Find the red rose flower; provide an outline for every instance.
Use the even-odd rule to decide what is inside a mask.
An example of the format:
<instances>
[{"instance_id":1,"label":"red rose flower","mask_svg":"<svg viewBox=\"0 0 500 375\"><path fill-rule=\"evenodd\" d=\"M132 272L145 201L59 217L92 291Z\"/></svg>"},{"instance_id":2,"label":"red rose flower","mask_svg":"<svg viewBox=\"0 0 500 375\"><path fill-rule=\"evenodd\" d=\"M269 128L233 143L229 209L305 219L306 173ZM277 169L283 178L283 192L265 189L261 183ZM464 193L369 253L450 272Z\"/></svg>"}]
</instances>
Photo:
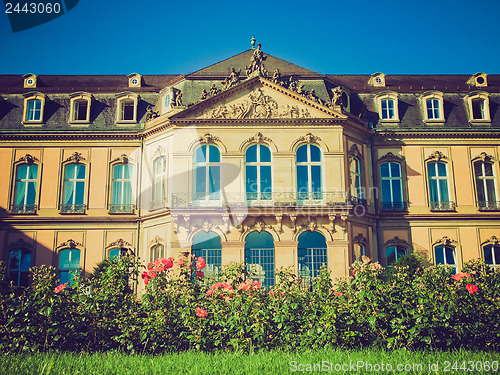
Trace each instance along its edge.
<instances>
[{"instance_id":1,"label":"red rose flower","mask_svg":"<svg viewBox=\"0 0 500 375\"><path fill-rule=\"evenodd\" d=\"M173 266L173 262L175 260L171 257L169 257L166 262L165 265L167 269L170 268L174 267Z\"/></svg>"},{"instance_id":2,"label":"red rose flower","mask_svg":"<svg viewBox=\"0 0 500 375\"><path fill-rule=\"evenodd\" d=\"M204 275L203 271L198 271L195 273L195 277L200 280L202 280L204 276Z\"/></svg>"},{"instance_id":3,"label":"red rose flower","mask_svg":"<svg viewBox=\"0 0 500 375\"><path fill-rule=\"evenodd\" d=\"M213 294L213 290L209 289L206 293L207 298L208 297Z\"/></svg>"},{"instance_id":4,"label":"red rose flower","mask_svg":"<svg viewBox=\"0 0 500 375\"><path fill-rule=\"evenodd\" d=\"M338 292L338 293L333 294L336 296L341 296L344 294L342 292Z\"/></svg>"},{"instance_id":5,"label":"red rose flower","mask_svg":"<svg viewBox=\"0 0 500 375\"><path fill-rule=\"evenodd\" d=\"M477 292L479 290L477 286L472 284L467 284L466 286L466 290L467 289L469 293L473 294Z\"/></svg>"},{"instance_id":6,"label":"red rose flower","mask_svg":"<svg viewBox=\"0 0 500 375\"><path fill-rule=\"evenodd\" d=\"M146 286L148 285L150 277L149 272L145 271L141 274L142 278Z\"/></svg>"},{"instance_id":7,"label":"red rose flower","mask_svg":"<svg viewBox=\"0 0 500 375\"><path fill-rule=\"evenodd\" d=\"M199 308L196 308L195 311L197 316L203 318L207 317L208 313L203 309Z\"/></svg>"},{"instance_id":8,"label":"red rose flower","mask_svg":"<svg viewBox=\"0 0 500 375\"><path fill-rule=\"evenodd\" d=\"M59 293L60 292L66 288L67 288L67 285L65 284L61 284L57 286L54 290L55 293Z\"/></svg>"},{"instance_id":9,"label":"red rose flower","mask_svg":"<svg viewBox=\"0 0 500 375\"><path fill-rule=\"evenodd\" d=\"M204 258L203 257L199 257L197 260L196 265L197 269L201 270L206 266L206 262Z\"/></svg>"},{"instance_id":10,"label":"red rose flower","mask_svg":"<svg viewBox=\"0 0 500 375\"><path fill-rule=\"evenodd\" d=\"M463 278L468 277L466 278L471 277L468 273L464 272L461 272L456 274L452 276L451 277L451 278L457 281L461 280Z\"/></svg>"}]
</instances>

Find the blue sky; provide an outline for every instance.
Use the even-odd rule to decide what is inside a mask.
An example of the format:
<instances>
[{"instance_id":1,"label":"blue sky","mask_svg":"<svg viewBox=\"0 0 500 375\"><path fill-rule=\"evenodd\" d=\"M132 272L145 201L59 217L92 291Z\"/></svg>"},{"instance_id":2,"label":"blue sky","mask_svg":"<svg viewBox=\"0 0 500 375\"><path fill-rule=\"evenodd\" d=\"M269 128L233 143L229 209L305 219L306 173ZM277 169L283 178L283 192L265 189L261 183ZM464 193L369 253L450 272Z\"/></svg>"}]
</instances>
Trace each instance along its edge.
<instances>
[{"instance_id":1,"label":"blue sky","mask_svg":"<svg viewBox=\"0 0 500 375\"><path fill-rule=\"evenodd\" d=\"M387 74L473 74L480 71L490 74L500 74L500 0L469 0L373 1L360 0L244 1L182 1L176 0L108 1L80 0L77 6L65 15L47 23L28 30L12 33L5 11L0 14L0 74L128 74L134 72L142 74L179 74L192 72L249 49L252 34L261 43L263 51L314 71L326 74L371 74L378 71Z\"/></svg>"}]
</instances>

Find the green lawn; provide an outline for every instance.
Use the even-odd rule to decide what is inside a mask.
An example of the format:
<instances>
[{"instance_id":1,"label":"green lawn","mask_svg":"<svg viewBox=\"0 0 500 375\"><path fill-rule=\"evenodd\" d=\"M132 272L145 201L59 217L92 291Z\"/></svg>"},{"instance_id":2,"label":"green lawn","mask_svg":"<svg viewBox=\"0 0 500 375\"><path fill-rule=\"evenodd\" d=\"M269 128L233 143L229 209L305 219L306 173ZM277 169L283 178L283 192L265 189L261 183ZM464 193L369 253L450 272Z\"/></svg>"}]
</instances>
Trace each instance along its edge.
<instances>
[{"instance_id":1,"label":"green lawn","mask_svg":"<svg viewBox=\"0 0 500 375\"><path fill-rule=\"evenodd\" d=\"M138 355L127 355L119 353L87 354L61 353L11 354L0 357L0 371L1 375L44 374L118 374L122 375L159 374L274 374L323 372L357 374L373 373L386 374L396 373L407 374L489 374L500 373L500 353L484 352L456 351L451 352L433 351L426 352L369 350L328 350L294 353L272 351L252 354L230 353L211 354L192 352L154 356ZM429 370L430 363L434 367Z\"/></svg>"}]
</instances>

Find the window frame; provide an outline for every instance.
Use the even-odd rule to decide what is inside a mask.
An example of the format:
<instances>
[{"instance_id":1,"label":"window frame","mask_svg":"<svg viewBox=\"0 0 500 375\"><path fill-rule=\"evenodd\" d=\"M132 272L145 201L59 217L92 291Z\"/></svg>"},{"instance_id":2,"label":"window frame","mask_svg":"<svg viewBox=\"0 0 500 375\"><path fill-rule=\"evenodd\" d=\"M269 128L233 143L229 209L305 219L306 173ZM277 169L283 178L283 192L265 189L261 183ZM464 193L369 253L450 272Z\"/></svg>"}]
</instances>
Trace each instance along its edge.
<instances>
[{"instance_id":1,"label":"window frame","mask_svg":"<svg viewBox=\"0 0 500 375\"><path fill-rule=\"evenodd\" d=\"M245 190L245 200L251 204L252 202L267 203L272 204L273 192L273 161L272 150L268 145L259 143L249 145L245 150L244 157ZM270 186L271 190L268 192L262 192L262 181L261 177L262 171L262 167L269 167L271 172L270 175ZM248 186L248 167L256 167L256 180L253 182L257 184L257 192L249 192L247 188ZM256 162L247 162L247 154L250 148L256 146ZM262 147L268 148L270 158L270 162L261 161L261 153L260 151ZM255 199L251 199L252 195L255 195Z\"/></svg>"},{"instance_id":2,"label":"window frame","mask_svg":"<svg viewBox=\"0 0 500 375\"><path fill-rule=\"evenodd\" d=\"M166 155L159 155L153 159L152 166L153 171L152 175L151 204L151 209L161 208L165 207L168 194L167 190L168 164L168 160ZM163 167L159 174L157 174L156 166L158 162L162 163ZM157 187L157 183L160 183L161 187L160 195L158 194Z\"/></svg>"},{"instance_id":3,"label":"window frame","mask_svg":"<svg viewBox=\"0 0 500 375\"><path fill-rule=\"evenodd\" d=\"M404 211L406 208L405 189L403 185L403 168L402 163L397 161L391 160L385 160L378 163L378 171L380 179L380 183L381 195L380 203L383 211ZM401 201L397 203L394 198L394 187L393 181L397 181L395 180L399 180L400 186L400 191ZM390 191L390 202L385 202L383 196L384 198L384 186L383 181L389 181ZM399 177L393 177L391 164L399 165ZM385 176L382 176L382 164L388 164L389 177Z\"/></svg>"},{"instance_id":4,"label":"window frame","mask_svg":"<svg viewBox=\"0 0 500 375\"><path fill-rule=\"evenodd\" d=\"M39 208L40 181L41 179L41 169L42 165L38 159L26 153L26 156L22 157L16 162L13 164L12 175L12 182L10 212L13 214L36 214ZM25 181L17 179L18 170L23 164L28 166L25 185L31 182L35 183L34 189L35 191L34 203L27 204L28 184L25 188L23 203L16 203L17 200L18 181ZM29 179L29 167L36 166L37 168L37 175L36 179ZM15 207L20 205L23 206L23 209L18 209ZM28 209L28 206L34 206Z\"/></svg>"},{"instance_id":5,"label":"window frame","mask_svg":"<svg viewBox=\"0 0 500 375\"><path fill-rule=\"evenodd\" d=\"M500 210L500 204L498 196L498 184L497 182L495 160L485 153L482 153L482 157L478 157L472 160L472 169L474 185L475 188L476 202L477 205L480 210ZM489 189L487 185L487 180L493 181L493 190L494 200L489 200ZM492 176L486 176L485 164L489 164L491 166ZM481 163L481 175L479 176L476 175L476 167L474 166L478 163ZM480 189L479 182L480 180L482 183L482 187L484 200L480 200L479 193Z\"/></svg>"},{"instance_id":6,"label":"window frame","mask_svg":"<svg viewBox=\"0 0 500 375\"><path fill-rule=\"evenodd\" d=\"M77 92L70 95L70 121L69 119L70 124L90 124L90 116L91 108L93 100L93 96L91 94L84 92ZM85 119L78 119L79 109L80 103L84 103L85 102L87 107L85 111Z\"/></svg>"},{"instance_id":7,"label":"window frame","mask_svg":"<svg viewBox=\"0 0 500 375\"><path fill-rule=\"evenodd\" d=\"M110 183L109 192L109 196L108 213L113 214L133 214L135 210L135 201L136 191L135 193L136 170L135 165L131 161L125 154L110 163L110 172L109 179ZM122 186L124 183L124 181L130 181L131 192L130 193L130 203L124 203L123 185L121 190L121 203L117 203L114 201L115 187L114 189L115 184L113 183L117 180L122 181L123 179ZM125 166L125 165L129 166L133 169L130 174L130 178L128 179L121 178L117 179L114 178L114 173L115 167L120 166ZM122 177L124 174L125 169L122 169Z\"/></svg>"},{"instance_id":8,"label":"window frame","mask_svg":"<svg viewBox=\"0 0 500 375\"><path fill-rule=\"evenodd\" d=\"M192 192L193 202L196 202L196 205L202 205L206 204L210 205L220 203L222 198L222 155L220 147L218 145L211 143L204 143L198 145L193 151L193 187ZM210 182L214 182L217 180L211 180L211 168L218 168L219 172L218 177L218 189L211 192L210 186L215 184ZM204 192L198 191L198 178L197 173L199 168L203 168L205 180L204 184L205 187ZM196 156L199 149L204 147L206 148L205 155L205 161L197 161ZM218 157L219 161L211 161L211 147L215 148L218 153Z\"/></svg>"},{"instance_id":9,"label":"window frame","mask_svg":"<svg viewBox=\"0 0 500 375\"><path fill-rule=\"evenodd\" d=\"M426 184L428 193L427 195L430 209L434 211L456 211L456 204L454 199L453 183L450 174L452 170L451 167L451 163L441 152L434 152L425 162ZM441 196L442 192L440 188L440 181L446 181L448 200L444 200ZM436 181L437 189L436 193L438 197L438 200L432 200L432 196L434 191L431 182L431 178ZM445 167L446 177L439 176L439 168L438 164L443 164ZM430 165L431 163L435 164L435 170L436 176L430 176Z\"/></svg>"},{"instance_id":10,"label":"window frame","mask_svg":"<svg viewBox=\"0 0 500 375\"><path fill-rule=\"evenodd\" d=\"M60 213L69 214L83 214L86 212L88 200L88 191L89 185L88 181L89 177L89 165L86 163L84 158L78 153L76 152L61 164L61 186L59 204ZM82 166L85 168L84 179L75 178L70 181L75 181L73 189L73 202L75 201L76 193L76 183L83 181L84 185L83 189L82 204L72 203L64 203L65 189L67 180L67 167L71 165ZM77 172L77 168L75 168L75 176ZM64 207L68 205L72 207Z\"/></svg>"},{"instance_id":11,"label":"window frame","mask_svg":"<svg viewBox=\"0 0 500 375\"><path fill-rule=\"evenodd\" d=\"M297 195L297 200L301 202L301 204L305 204L309 202L314 203L312 202L322 201L325 196L325 180L324 153L320 145L313 143L304 143L297 146L295 153L295 183ZM299 167L303 166L307 167L307 191L299 191ZM312 167L320 166L320 171L319 175L321 179L320 184L314 184L320 186L320 191L313 191L313 178ZM303 147L307 147L307 160L305 161L297 162L298 150ZM311 147L316 147L319 151L320 161L312 161L311 155ZM303 199L304 194L308 198Z\"/></svg>"},{"instance_id":12,"label":"window frame","mask_svg":"<svg viewBox=\"0 0 500 375\"><path fill-rule=\"evenodd\" d=\"M60 245L57 249L57 275L59 279L59 283L62 284L61 275L62 272L68 272L69 276L71 276L71 272L77 272L81 273L84 269L84 261L85 255L83 249L80 244L72 240L70 240ZM61 253L65 251L70 251L69 256L69 261L71 265L72 250L79 251L79 268L74 268L70 267L64 268L61 267ZM64 283L68 282L69 285L72 285L72 281L73 277L72 276L69 280L64 282Z\"/></svg>"},{"instance_id":13,"label":"window frame","mask_svg":"<svg viewBox=\"0 0 500 375\"><path fill-rule=\"evenodd\" d=\"M23 119L22 123L27 125L32 124L36 125L44 123L44 112L46 99L46 95L40 92L30 92L25 94L24 95L24 100ZM30 118L30 114L29 105L32 102L40 102L40 114L38 119Z\"/></svg>"},{"instance_id":14,"label":"window frame","mask_svg":"<svg viewBox=\"0 0 500 375\"><path fill-rule=\"evenodd\" d=\"M441 123L445 122L444 111L444 97L443 92L433 91L431 92L427 92L422 94L419 98L420 103L422 112L422 117L426 123ZM439 108L437 108L439 112L439 116L435 117L429 117L429 112L428 101L431 100L435 100L439 103ZM434 102L432 102L432 106L431 110L434 112L436 109L434 106Z\"/></svg>"},{"instance_id":15,"label":"window frame","mask_svg":"<svg viewBox=\"0 0 500 375\"><path fill-rule=\"evenodd\" d=\"M489 93L482 91L474 91L465 96L464 99L468 114L470 123L486 123L491 122L490 113L489 97ZM474 103L480 101L483 105L482 111L484 115L480 118L475 117Z\"/></svg>"},{"instance_id":16,"label":"window frame","mask_svg":"<svg viewBox=\"0 0 500 375\"><path fill-rule=\"evenodd\" d=\"M390 245L385 247L385 259L388 267L391 267L393 263L394 263L401 257L409 254L409 250L407 247L400 245L392 244ZM388 250L392 248L395 248L394 254L394 261L390 263L389 264ZM402 250L403 254L398 256L399 252L397 251Z\"/></svg>"},{"instance_id":17,"label":"window frame","mask_svg":"<svg viewBox=\"0 0 500 375\"><path fill-rule=\"evenodd\" d=\"M379 121L385 123L398 122L400 121L399 117L398 104L399 104L398 99L398 94L394 92L383 92L378 94L375 98L376 104L378 109L379 117ZM384 101L393 101L393 116L385 118L384 115Z\"/></svg>"},{"instance_id":18,"label":"window frame","mask_svg":"<svg viewBox=\"0 0 500 375\"><path fill-rule=\"evenodd\" d=\"M448 244L440 243L434 245L434 261L436 265L441 264L448 266L453 267L455 271L454 273L456 272L458 264L457 254L457 250L455 246ZM452 251L452 254L454 262L455 263L451 264L447 263L447 259L446 252L447 249ZM437 258L437 254L439 247L444 252L440 255L443 257L444 263L438 263Z\"/></svg>"},{"instance_id":19,"label":"window frame","mask_svg":"<svg viewBox=\"0 0 500 375\"><path fill-rule=\"evenodd\" d=\"M116 124L136 124L138 119L137 117L138 105L140 98L138 94L131 92L123 92L116 95L117 104L116 111ZM124 119L124 106L130 103L133 105L133 112L132 119Z\"/></svg>"},{"instance_id":20,"label":"window frame","mask_svg":"<svg viewBox=\"0 0 500 375\"><path fill-rule=\"evenodd\" d=\"M482 252L482 256L486 264L490 267L496 270L500 269L500 243L499 245L497 238L496 241L486 241L488 242L482 244L481 248ZM491 264L487 263L486 262L486 247L491 247L491 254L492 262ZM494 254L497 254L496 248L498 248L498 257Z\"/></svg>"}]
</instances>

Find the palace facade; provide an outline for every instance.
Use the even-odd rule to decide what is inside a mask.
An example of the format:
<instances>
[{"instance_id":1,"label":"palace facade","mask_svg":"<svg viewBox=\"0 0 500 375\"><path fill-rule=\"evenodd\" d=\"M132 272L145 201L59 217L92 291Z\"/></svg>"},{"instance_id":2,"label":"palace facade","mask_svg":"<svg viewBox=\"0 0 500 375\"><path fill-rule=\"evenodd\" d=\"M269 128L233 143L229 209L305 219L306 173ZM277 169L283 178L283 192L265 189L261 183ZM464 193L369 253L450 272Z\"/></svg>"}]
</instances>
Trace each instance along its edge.
<instances>
[{"instance_id":1,"label":"palace facade","mask_svg":"<svg viewBox=\"0 0 500 375\"><path fill-rule=\"evenodd\" d=\"M3 172L0 178L0 249L11 279L18 285L27 285L30 266L43 264L56 266L62 283L69 281L73 272L82 269L87 275L100 260L128 253L147 260L190 253L207 258L207 273L215 273L224 263L245 262L265 286L273 286L277 268L290 266L307 284L325 264L335 277L347 277L350 264L364 255L387 265L411 251L425 254L431 262L461 268L469 259L482 258L494 267L500 265L500 202L498 189L500 138L500 75L475 74L471 75L321 75L263 52L259 46L188 75L73 76L0 75L0 160Z\"/></svg>"}]
</instances>

